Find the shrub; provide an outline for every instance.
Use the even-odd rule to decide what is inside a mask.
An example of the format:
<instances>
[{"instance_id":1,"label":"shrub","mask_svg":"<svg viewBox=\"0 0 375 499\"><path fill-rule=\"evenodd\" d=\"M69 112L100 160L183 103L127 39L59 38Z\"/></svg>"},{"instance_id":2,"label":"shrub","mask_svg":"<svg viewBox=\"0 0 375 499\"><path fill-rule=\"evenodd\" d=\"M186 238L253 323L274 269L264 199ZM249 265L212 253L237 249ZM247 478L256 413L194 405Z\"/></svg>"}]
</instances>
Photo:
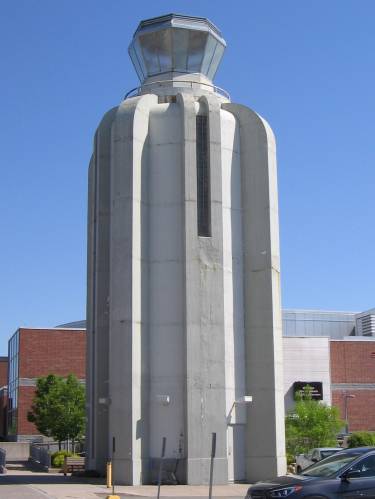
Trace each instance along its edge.
<instances>
[{"instance_id":1,"label":"shrub","mask_svg":"<svg viewBox=\"0 0 375 499\"><path fill-rule=\"evenodd\" d=\"M330 407L323 403L312 399L311 388L307 385L300 394L296 397L295 407L287 413L285 422L286 426L286 452L292 456L307 452L316 447L328 447L335 446L337 442L336 439L337 434L344 424L339 417L338 409L335 407Z\"/></svg>"},{"instance_id":2,"label":"shrub","mask_svg":"<svg viewBox=\"0 0 375 499\"><path fill-rule=\"evenodd\" d=\"M61 468L63 465L65 456L76 456L76 454L71 453L73 452L62 450L64 451L58 451L52 454L51 457L51 463L53 467L57 468Z\"/></svg>"},{"instance_id":3,"label":"shrub","mask_svg":"<svg viewBox=\"0 0 375 499\"><path fill-rule=\"evenodd\" d=\"M350 448L365 446L375 446L375 432L370 432L363 431L359 432L355 432L350 435L347 441L349 449Z\"/></svg>"}]
</instances>

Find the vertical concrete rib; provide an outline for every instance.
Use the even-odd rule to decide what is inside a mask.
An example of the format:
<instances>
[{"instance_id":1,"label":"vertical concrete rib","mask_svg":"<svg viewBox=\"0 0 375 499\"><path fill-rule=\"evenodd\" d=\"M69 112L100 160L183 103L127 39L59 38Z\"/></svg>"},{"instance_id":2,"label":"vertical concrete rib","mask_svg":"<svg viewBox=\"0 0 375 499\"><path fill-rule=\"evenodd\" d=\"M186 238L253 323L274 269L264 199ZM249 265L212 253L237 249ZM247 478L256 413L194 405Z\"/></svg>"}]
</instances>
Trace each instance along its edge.
<instances>
[{"instance_id":1,"label":"vertical concrete rib","mask_svg":"<svg viewBox=\"0 0 375 499\"><path fill-rule=\"evenodd\" d=\"M253 402L248 410L246 459L247 477L249 481L267 478L284 473L286 468L285 451L281 318L279 236L276 157L274 136L268 124L255 113L244 106L235 104L223 104L222 107L233 114L239 120L241 160L244 254L244 285L246 360L246 378L248 394L253 396Z\"/></svg>"},{"instance_id":2,"label":"vertical concrete rib","mask_svg":"<svg viewBox=\"0 0 375 499\"><path fill-rule=\"evenodd\" d=\"M148 393L147 370L148 359L147 344L147 299L142 291L147 277L147 268L143 257L147 247L147 238L142 235L142 224L147 222L147 215L142 208L145 192L142 188L142 176L147 160L147 140L150 108L157 103L157 97L152 94L126 100L119 108L112 129L111 171L112 175L111 190L112 196L110 270L110 382L111 394L109 439L116 438L115 469L115 478L118 483L132 484L136 485L145 480L148 464L146 456L148 423L147 418Z\"/></svg>"},{"instance_id":3,"label":"vertical concrete rib","mask_svg":"<svg viewBox=\"0 0 375 499\"><path fill-rule=\"evenodd\" d=\"M89 213L88 236L88 267L87 320L88 370L87 379L90 380L87 389L90 407L89 412L89 453L88 466L103 471L108 458L107 433L104 429L108 428L108 407L106 403L108 399L108 344L109 322L108 308L109 286L109 242L110 220L110 145L111 126L118 108L115 108L106 113L98 128L95 136L94 151L89 174Z\"/></svg>"},{"instance_id":4,"label":"vertical concrete rib","mask_svg":"<svg viewBox=\"0 0 375 499\"><path fill-rule=\"evenodd\" d=\"M212 432L216 432L218 441L215 465L215 483L227 483L226 423L225 412L225 378L224 361L225 357L224 338L223 287L222 210L220 126L220 106L215 98L202 98L202 102L209 119L209 150L211 174L211 200L212 232L211 237L198 237L197 208L196 133L196 113L194 100L191 96L180 94L177 101L183 109L184 138L183 143L184 198L185 250L185 319L186 341L186 410L187 466L186 480L188 484L200 484L208 482Z\"/></svg>"},{"instance_id":5,"label":"vertical concrete rib","mask_svg":"<svg viewBox=\"0 0 375 499\"><path fill-rule=\"evenodd\" d=\"M96 465L95 460L95 449L94 442L95 438L94 409L93 405L94 393L94 387L93 370L95 363L94 355L93 320L94 296L94 242L95 198L94 194L95 152L91 158L88 173L88 205L87 228L87 301L86 324L86 430L87 448L86 469L95 469Z\"/></svg>"}]
</instances>

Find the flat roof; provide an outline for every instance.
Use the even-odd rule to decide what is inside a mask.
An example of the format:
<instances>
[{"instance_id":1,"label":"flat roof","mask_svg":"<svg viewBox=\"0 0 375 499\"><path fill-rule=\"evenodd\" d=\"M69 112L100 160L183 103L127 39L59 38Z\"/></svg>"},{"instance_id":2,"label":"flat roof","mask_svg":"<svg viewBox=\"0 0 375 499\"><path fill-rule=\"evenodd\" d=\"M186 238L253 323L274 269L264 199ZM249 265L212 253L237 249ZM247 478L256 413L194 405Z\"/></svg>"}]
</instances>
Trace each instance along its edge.
<instances>
[{"instance_id":1,"label":"flat roof","mask_svg":"<svg viewBox=\"0 0 375 499\"><path fill-rule=\"evenodd\" d=\"M360 313L362 312L354 311L345 311L331 310L311 309L295 309L283 308L282 310L283 314L284 312L289 313L298 313L329 314L346 314L355 315Z\"/></svg>"},{"instance_id":2,"label":"flat roof","mask_svg":"<svg viewBox=\"0 0 375 499\"><path fill-rule=\"evenodd\" d=\"M346 336L340 339L333 339L330 341L344 341L348 342L349 341L357 342L364 341L362 342L371 341L375 341L375 337L371 336Z\"/></svg>"},{"instance_id":3,"label":"flat roof","mask_svg":"<svg viewBox=\"0 0 375 499\"><path fill-rule=\"evenodd\" d=\"M58 327L60 326L54 327L32 327L22 326L17 329L17 331L22 330L44 330L57 331L61 330L70 331L79 331L86 330L86 328L85 327L79 328L81 327Z\"/></svg>"}]
</instances>

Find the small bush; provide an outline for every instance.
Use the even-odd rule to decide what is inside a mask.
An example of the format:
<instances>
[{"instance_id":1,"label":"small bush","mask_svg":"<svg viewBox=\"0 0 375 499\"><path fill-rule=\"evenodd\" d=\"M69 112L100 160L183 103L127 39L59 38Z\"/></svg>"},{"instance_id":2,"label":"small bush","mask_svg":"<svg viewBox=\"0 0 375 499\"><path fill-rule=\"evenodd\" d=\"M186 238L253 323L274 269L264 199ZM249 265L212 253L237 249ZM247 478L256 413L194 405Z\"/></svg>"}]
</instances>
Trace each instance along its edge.
<instances>
[{"instance_id":1,"label":"small bush","mask_svg":"<svg viewBox=\"0 0 375 499\"><path fill-rule=\"evenodd\" d=\"M52 454L51 457L51 463L53 467L57 468L61 468L63 465L65 456L76 456L76 454L71 453L73 452L62 450L64 451L58 451Z\"/></svg>"},{"instance_id":2,"label":"small bush","mask_svg":"<svg viewBox=\"0 0 375 499\"><path fill-rule=\"evenodd\" d=\"M366 446L375 446L375 433L373 432L369 432L363 431L361 432L355 432L350 435L347 441L349 449L350 448Z\"/></svg>"}]
</instances>

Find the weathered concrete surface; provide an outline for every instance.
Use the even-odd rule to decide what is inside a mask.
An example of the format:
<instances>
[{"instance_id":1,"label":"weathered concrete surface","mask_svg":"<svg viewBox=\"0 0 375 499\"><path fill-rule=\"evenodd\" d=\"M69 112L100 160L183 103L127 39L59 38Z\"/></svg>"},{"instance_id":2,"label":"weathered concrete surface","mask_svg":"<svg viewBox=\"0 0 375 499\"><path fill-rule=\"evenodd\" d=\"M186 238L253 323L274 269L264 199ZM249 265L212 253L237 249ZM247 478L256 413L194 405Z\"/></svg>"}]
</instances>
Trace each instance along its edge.
<instances>
[{"instance_id":1,"label":"weathered concrete surface","mask_svg":"<svg viewBox=\"0 0 375 499\"><path fill-rule=\"evenodd\" d=\"M89 469L95 468L104 472L109 453L108 415L109 337L108 333L109 329L108 299L109 295L109 271L110 187L111 127L118 109L114 108L105 114L96 132L94 142L94 149L89 168L88 219L87 289L87 315L86 396L88 411L88 423L86 431L88 445L87 454L87 465Z\"/></svg>"},{"instance_id":2,"label":"weathered concrete surface","mask_svg":"<svg viewBox=\"0 0 375 499\"><path fill-rule=\"evenodd\" d=\"M90 197L97 210L90 215L89 239L95 251L89 258L89 336L89 374L90 437L88 466L103 470L106 457L110 457L112 438L116 438L115 475L120 483L136 485L150 482L150 459L159 458L162 437L167 436L167 457L179 459L178 480L192 484L208 483L211 433L217 433L216 483L226 483L228 479L258 479L281 474L285 471L283 412L283 395L277 194L275 148L272 132L256 113L243 106L222 103L215 95L203 95L198 103L192 95L180 92L175 103L159 103L157 95L147 94L126 101L103 121L105 128L97 136L94 164L98 170L89 184L96 186ZM207 114L210 165L211 237L199 237L197 226L196 115ZM228 423L228 412L237 398L251 394L255 400L247 412L247 425L245 430L246 410L235 407ZM167 396L168 404L160 403Z\"/></svg>"},{"instance_id":3,"label":"weathered concrete surface","mask_svg":"<svg viewBox=\"0 0 375 499\"><path fill-rule=\"evenodd\" d=\"M157 97L152 94L125 101L120 107L112 127L111 178L110 281L109 313L110 317L109 342L109 394L110 398L109 413L109 438L115 437L116 443L114 476L122 483L137 485L148 480L149 401L148 392L149 385L148 294L147 238L143 237L146 224L144 209L147 193L147 185L145 180L147 161L147 148L145 144L148 133L150 108L157 103Z\"/></svg>"},{"instance_id":4,"label":"weathered concrete surface","mask_svg":"<svg viewBox=\"0 0 375 499\"><path fill-rule=\"evenodd\" d=\"M223 104L223 108L232 113L239 122L241 150L243 229L244 247L244 294L246 358L246 382L248 394L253 396L253 402L248 409L246 459L246 477L249 481L269 478L286 473L283 380L282 330L281 306L279 234L276 153L276 147L273 134L268 124L253 111L243 105L233 104Z\"/></svg>"},{"instance_id":5,"label":"weathered concrete surface","mask_svg":"<svg viewBox=\"0 0 375 499\"><path fill-rule=\"evenodd\" d=\"M184 215L184 241L185 283L184 302L185 306L186 364L186 406L187 483L192 484L208 483L212 432L217 432L217 456L216 465L219 471L214 479L219 483L226 483L228 475L226 435L225 402L225 371L223 367L225 351L224 325L222 231L221 202L222 195L221 176L220 125L220 103L216 100L202 98L198 111L208 115L211 191L211 237L198 237L197 230L196 133L196 104L191 96L180 93L178 102L183 108L183 122L184 126L183 141Z\"/></svg>"}]
</instances>

